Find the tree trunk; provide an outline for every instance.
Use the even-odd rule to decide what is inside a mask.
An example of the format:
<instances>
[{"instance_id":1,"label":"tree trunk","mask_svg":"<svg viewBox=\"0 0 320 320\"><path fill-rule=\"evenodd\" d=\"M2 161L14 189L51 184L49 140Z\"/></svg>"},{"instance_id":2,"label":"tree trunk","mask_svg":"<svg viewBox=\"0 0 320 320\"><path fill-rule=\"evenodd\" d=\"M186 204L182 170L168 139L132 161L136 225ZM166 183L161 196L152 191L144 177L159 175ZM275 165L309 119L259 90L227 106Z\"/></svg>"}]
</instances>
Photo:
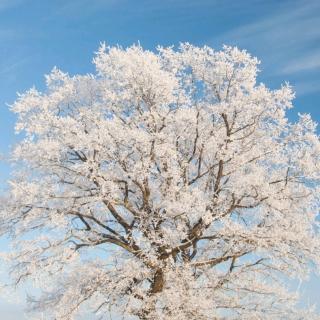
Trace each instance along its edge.
<instances>
[{"instance_id":1,"label":"tree trunk","mask_svg":"<svg viewBox=\"0 0 320 320\"><path fill-rule=\"evenodd\" d=\"M158 293L162 291L164 286L164 275L163 270L159 268L160 269L157 269L154 275L153 281L150 292L153 294Z\"/></svg>"},{"instance_id":2,"label":"tree trunk","mask_svg":"<svg viewBox=\"0 0 320 320\"><path fill-rule=\"evenodd\" d=\"M154 275L152 284L150 288L150 296L154 295L162 291L163 290L165 281L164 280L164 274L163 269L160 268L156 270ZM151 320L150 315L155 309L156 300L154 300L152 304L153 305L148 305L147 307L142 309L139 315L139 319L142 320Z\"/></svg>"}]
</instances>

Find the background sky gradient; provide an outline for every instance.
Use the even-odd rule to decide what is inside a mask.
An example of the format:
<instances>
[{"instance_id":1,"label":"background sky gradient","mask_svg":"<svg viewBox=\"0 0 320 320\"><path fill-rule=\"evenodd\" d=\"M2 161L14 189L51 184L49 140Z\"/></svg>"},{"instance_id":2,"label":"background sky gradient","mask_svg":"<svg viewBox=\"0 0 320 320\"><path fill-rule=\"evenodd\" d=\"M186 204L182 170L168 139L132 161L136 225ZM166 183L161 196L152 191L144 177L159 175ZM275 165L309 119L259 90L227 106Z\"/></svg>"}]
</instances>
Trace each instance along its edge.
<instances>
[{"instance_id":1,"label":"background sky gradient","mask_svg":"<svg viewBox=\"0 0 320 320\"><path fill-rule=\"evenodd\" d=\"M289 117L294 122L298 112L310 113L315 120L320 122L320 0L314 0L135 0L0 0L0 154L6 158L11 147L20 138L14 134L14 116L9 110L8 105L12 104L16 98L16 93L25 91L34 85L40 89L44 89L44 74L48 73L55 66L71 74L95 72L92 63L93 54L98 48L101 40L110 45L128 46L139 41L144 48L153 49L159 44L164 46L175 45L186 41L196 45L208 45L220 50L223 44L234 45L247 50L261 60L259 82L264 82L269 88L276 88L287 80L296 90L295 108L290 110ZM317 303L320 313L320 303L317 296L320 291L320 279L313 276L308 283L302 284L303 296L303 304ZM23 320L22 307L16 302L10 303L3 300L0 304L0 320ZM5 189L5 182L10 176L10 166L3 161L0 165L0 189ZM7 242L3 239L0 243L0 250L7 248Z\"/></svg>"}]
</instances>

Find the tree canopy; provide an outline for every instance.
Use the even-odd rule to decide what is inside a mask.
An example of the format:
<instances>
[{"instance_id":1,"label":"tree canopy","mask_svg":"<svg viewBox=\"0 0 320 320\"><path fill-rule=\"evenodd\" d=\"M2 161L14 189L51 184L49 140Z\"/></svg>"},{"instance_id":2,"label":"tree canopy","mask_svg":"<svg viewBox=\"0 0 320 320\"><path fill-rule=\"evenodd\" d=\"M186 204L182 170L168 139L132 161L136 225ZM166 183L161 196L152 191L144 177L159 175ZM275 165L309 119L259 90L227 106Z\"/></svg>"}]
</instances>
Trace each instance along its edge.
<instances>
[{"instance_id":1,"label":"tree canopy","mask_svg":"<svg viewBox=\"0 0 320 320\"><path fill-rule=\"evenodd\" d=\"M256 82L259 61L245 51L225 46L220 52L208 47L198 47L185 43L177 49L159 47L155 52L144 50L139 44L126 48L101 46L94 59L97 73L71 76L55 68L46 77L46 91L42 93L33 88L18 97L12 108L18 118L15 130L24 134L24 138L13 150L14 173L7 196L1 210L1 231L11 237L13 249L8 258L12 278L15 285L29 281L43 292L28 302L34 311L46 312L46 319L72 319L84 310L91 310L107 320L109 312L121 315L125 319L156 320L269 319L313 319L312 310L297 309L298 293L290 291L287 279L303 279L320 266L320 241L316 216L319 210L320 146L315 124L309 115L301 114L297 122L290 122L286 115L294 97L291 87L286 84L276 91Z\"/></svg>"}]
</instances>

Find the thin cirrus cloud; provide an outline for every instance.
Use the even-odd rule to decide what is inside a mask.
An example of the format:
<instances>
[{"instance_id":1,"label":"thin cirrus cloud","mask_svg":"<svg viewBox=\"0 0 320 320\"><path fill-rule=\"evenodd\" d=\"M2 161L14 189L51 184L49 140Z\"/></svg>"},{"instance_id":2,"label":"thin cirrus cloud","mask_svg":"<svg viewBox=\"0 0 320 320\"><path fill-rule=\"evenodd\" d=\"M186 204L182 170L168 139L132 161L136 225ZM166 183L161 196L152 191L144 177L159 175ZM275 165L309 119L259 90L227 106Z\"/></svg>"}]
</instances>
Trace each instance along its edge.
<instances>
[{"instance_id":1,"label":"thin cirrus cloud","mask_svg":"<svg viewBox=\"0 0 320 320\"><path fill-rule=\"evenodd\" d=\"M121 5L122 0L94 0L96 1L88 0L80 0L76 1L72 0L65 0L63 4L59 6L55 13L61 16L66 16L75 20L90 16L92 14L97 11L107 9L112 7Z\"/></svg>"},{"instance_id":2,"label":"thin cirrus cloud","mask_svg":"<svg viewBox=\"0 0 320 320\"><path fill-rule=\"evenodd\" d=\"M0 78L4 76L8 77L11 73L17 71L15 70L29 61L29 57L18 58L14 57L13 59L9 59L4 63L0 63Z\"/></svg>"},{"instance_id":3,"label":"thin cirrus cloud","mask_svg":"<svg viewBox=\"0 0 320 320\"><path fill-rule=\"evenodd\" d=\"M22 3L23 0L0 0L0 11L4 11L5 10L16 6Z\"/></svg>"},{"instance_id":4,"label":"thin cirrus cloud","mask_svg":"<svg viewBox=\"0 0 320 320\"><path fill-rule=\"evenodd\" d=\"M320 50L317 51L312 53L294 60L292 61L281 70L281 73L285 74L289 74L307 71L315 71L319 72L320 64Z\"/></svg>"},{"instance_id":5,"label":"thin cirrus cloud","mask_svg":"<svg viewBox=\"0 0 320 320\"><path fill-rule=\"evenodd\" d=\"M320 91L320 86L316 83L320 82L319 73L320 63L320 21L319 17L320 7L320 1L308 0L310 1L294 1L278 8L278 10L252 23L243 25L227 32L216 38L215 41L230 41L232 45L236 45L243 48L247 48L251 52L258 56L262 61L262 68L264 72L269 78L283 76L294 76L297 93L302 94Z\"/></svg>"},{"instance_id":6,"label":"thin cirrus cloud","mask_svg":"<svg viewBox=\"0 0 320 320\"><path fill-rule=\"evenodd\" d=\"M293 86L295 90L299 95L303 95L315 93L319 93L320 91L320 81L316 79L317 80L298 80ZM314 101L315 105L317 104L316 100L315 102Z\"/></svg>"}]
</instances>

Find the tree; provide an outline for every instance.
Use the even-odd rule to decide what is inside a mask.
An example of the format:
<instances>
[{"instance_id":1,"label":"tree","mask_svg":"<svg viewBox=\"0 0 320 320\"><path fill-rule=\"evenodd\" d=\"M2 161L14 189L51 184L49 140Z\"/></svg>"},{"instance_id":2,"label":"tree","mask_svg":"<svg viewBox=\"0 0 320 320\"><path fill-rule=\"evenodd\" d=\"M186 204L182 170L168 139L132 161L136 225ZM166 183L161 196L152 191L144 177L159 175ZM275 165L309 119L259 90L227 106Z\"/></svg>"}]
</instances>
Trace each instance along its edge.
<instances>
[{"instance_id":1,"label":"tree","mask_svg":"<svg viewBox=\"0 0 320 320\"><path fill-rule=\"evenodd\" d=\"M11 159L17 164L1 217L2 232L11 236L14 250L10 255L11 273L15 285L30 281L44 290L29 302L33 309L47 313L46 319L71 319L85 308L95 311L107 319L109 311L129 319L201 320L222 319L312 319L311 313L296 308L297 293L288 289L288 278L303 279L320 265L320 245L316 215L319 209L320 147L315 124L308 115L299 115L299 120L293 124L286 117L286 110L292 107L293 92L288 84L271 91L262 84L256 84L258 60L245 51L225 46L222 51L182 44L178 50L159 47L155 53L134 45L126 49L102 45L94 58L97 74L70 76L55 68L46 78L47 91L41 94L34 88L19 96L12 109L18 116L16 130L26 136L14 149Z\"/></svg>"}]
</instances>

